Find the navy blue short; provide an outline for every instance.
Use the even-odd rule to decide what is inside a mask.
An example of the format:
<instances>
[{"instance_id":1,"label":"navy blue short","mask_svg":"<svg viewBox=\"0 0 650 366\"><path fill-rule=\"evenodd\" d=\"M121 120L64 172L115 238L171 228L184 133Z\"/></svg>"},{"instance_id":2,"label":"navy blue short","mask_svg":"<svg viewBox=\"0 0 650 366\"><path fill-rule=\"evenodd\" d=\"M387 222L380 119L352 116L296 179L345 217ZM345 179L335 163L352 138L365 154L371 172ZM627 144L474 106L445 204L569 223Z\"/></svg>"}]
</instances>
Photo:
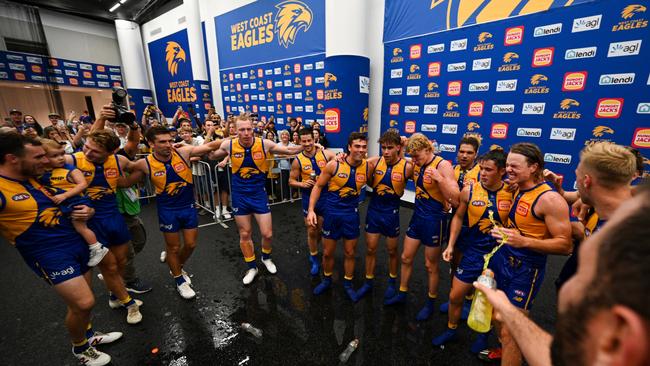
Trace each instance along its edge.
<instances>
[{"instance_id":1,"label":"navy blue short","mask_svg":"<svg viewBox=\"0 0 650 366\"><path fill-rule=\"evenodd\" d=\"M463 252L462 258L458 266L455 271L454 276L461 281L465 283L471 284L482 274L484 262L484 255L486 254L472 249L468 249Z\"/></svg>"},{"instance_id":2,"label":"navy blue short","mask_svg":"<svg viewBox=\"0 0 650 366\"><path fill-rule=\"evenodd\" d=\"M489 267L494 273L497 284L497 288L505 292L508 298L512 304L522 309L527 310L531 308L535 298L541 287L545 273L545 267L535 266L520 260L513 256L501 254L503 253L500 249L490 260Z\"/></svg>"},{"instance_id":3,"label":"navy blue short","mask_svg":"<svg viewBox=\"0 0 650 366\"><path fill-rule=\"evenodd\" d=\"M50 245L43 243L39 247L47 250L31 251L18 249L25 262L38 276L42 278L50 285L56 285L68 280L82 275L89 270L87 263L89 259L89 248L81 236L77 236L75 240L64 243L53 243Z\"/></svg>"},{"instance_id":4,"label":"navy blue short","mask_svg":"<svg viewBox=\"0 0 650 366\"><path fill-rule=\"evenodd\" d=\"M101 217L93 217L88 223L88 227L94 232L97 237L98 241L106 247L121 245L126 243L131 240L131 235L123 217L118 211L109 216Z\"/></svg>"},{"instance_id":5,"label":"navy blue short","mask_svg":"<svg viewBox=\"0 0 650 366\"><path fill-rule=\"evenodd\" d=\"M342 238L349 240L358 238L360 234L360 220L357 208L356 210L343 213L334 213L328 212L324 217L322 232L322 236L327 239L338 240Z\"/></svg>"},{"instance_id":6,"label":"navy blue short","mask_svg":"<svg viewBox=\"0 0 650 366\"><path fill-rule=\"evenodd\" d=\"M431 247L440 247L441 243L443 243L446 237L447 229L447 222L446 217L442 216L436 217L429 217L423 218L416 214L414 214L411 219L406 235L413 239L419 240L423 245Z\"/></svg>"},{"instance_id":7,"label":"navy blue short","mask_svg":"<svg viewBox=\"0 0 650 366\"><path fill-rule=\"evenodd\" d=\"M321 196L317 202L314 210L317 216L319 216L323 217L325 212L327 202L323 195L321 195ZM309 198L311 198L307 195L303 195L301 201L302 201L302 205L303 217L307 217L308 213L309 203Z\"/></svg>"},{"instance_id":8,"label":"navy blue short","mask_svg":"<svg viewBox=\"0 0 650 366\"><path fill-rule=\"evenodd\" d=\"M72 212L74 211L74 207L80 205L84 205L89 207L93 207L91 200L87 196L83 195L79 195L70 197L62 202L59 206L60 211L61 210L62 214L69 217Z\"/></svg>"},{"instance_id":9,"label":"navy blue short","mask_svg":"<svg viewBox=\"0 0 650 366\"><path fill-rule=\"evenodd\" d=\"M254 193L237 192L237 191L233 189L232 194L232 202L233 214L236 216L243 216L253 214L265 214L270 212L270 208L266 191L262 189Z\"/></svg>"},{"instance_id":10,"label":"navy blue short","mask_svg":"<svg viewBox=\"0 0 650 366\"><path fill-rule=\"evenodd\" d=\"M198 227L198 217L197 210L193 205L183 209L164 209L159 206L158 209L159 227L161 232L175 233L185 229L194 229Z\"/></svg>"},{"instance_id":11,"label":"navy blue short","mask_svg":"<svg viewBox=\"0 0 650 366\"><path fill-rule=\"evenodd\" d=\"M385 211L369 208L367 212L365 230L368 233L379 234L391 238L400 236L400 226L399 209L389 210L391 211L385 210Z\"/></svg>"}]
</instances>

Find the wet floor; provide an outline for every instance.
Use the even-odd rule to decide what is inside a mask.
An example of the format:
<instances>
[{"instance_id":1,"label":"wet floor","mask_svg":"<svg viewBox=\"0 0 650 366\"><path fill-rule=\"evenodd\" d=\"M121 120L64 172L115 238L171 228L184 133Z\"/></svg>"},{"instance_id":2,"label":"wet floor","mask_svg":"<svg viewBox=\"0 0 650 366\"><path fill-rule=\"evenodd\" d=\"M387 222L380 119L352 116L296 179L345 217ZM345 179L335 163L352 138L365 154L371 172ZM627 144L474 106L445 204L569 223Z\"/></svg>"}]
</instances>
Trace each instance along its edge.
<instances>
[{"instance_id":1,"label":"wet floor","mask_svg":"<svg viewBox=\"0 0 650 366\"><path fill-rule=\"evenodd\" d=\"M237 231L232 221L227 229L217 225L200 228L197 249L187 265L197 296L195 300L185 301L178 295L166 265L159 262L159 255L164 245L157 227L155 206L144 206L142 216L148 231L148 243L136 260L139 276L153 284L154 291L136 297L144 301L142 323L134 326L126 325L124 310L110 310L102 283L95 278L93 283L97 302L92 315L96 330L125 332L124 338L114 344L99 347L113 357L112 365L338 365L339 355L351 340L358 338L361 343L346 364L353 365L482 365L468 350L473 336L465 324L459 328L459 340L443 349L434 349L430 343L433 336L446 328L447 315L437 313L427 322L415 322L415 316L426 296L426 280L422 251L416 257L408 305L386 308L382 304L387 274L387 255L384 246L379 248L374 292L355 305L348 300L342 288L342 247L337 250L333 290L316 298L310 293L318 281L309 277L306 240L299 201L273 207L274 237L273 257L279 274L271 275L261 268L259 277L247 288L240 283L246 268L239 249ZM0 287L5 295L0 307L3 330L0 334L1 365L75 365L63 324L65 307L52 290L30 271L14 249L2 241L1 246ZM555 293L552 283L564 259L550 258L546 279L532 312L536 321L549 330L555 318ZM449 289L448 265L441 264L440 302L446 301ZM356 288L363 282L364 239L357 249ZM250 323L263 331L261 339L241 330L241 322ZM402 233L406 229L412 210L402 208ZM254 235L255 242L259 245L259 235ZM361 211L365 216L365 204Z\"/></svg>"}]
</instances>

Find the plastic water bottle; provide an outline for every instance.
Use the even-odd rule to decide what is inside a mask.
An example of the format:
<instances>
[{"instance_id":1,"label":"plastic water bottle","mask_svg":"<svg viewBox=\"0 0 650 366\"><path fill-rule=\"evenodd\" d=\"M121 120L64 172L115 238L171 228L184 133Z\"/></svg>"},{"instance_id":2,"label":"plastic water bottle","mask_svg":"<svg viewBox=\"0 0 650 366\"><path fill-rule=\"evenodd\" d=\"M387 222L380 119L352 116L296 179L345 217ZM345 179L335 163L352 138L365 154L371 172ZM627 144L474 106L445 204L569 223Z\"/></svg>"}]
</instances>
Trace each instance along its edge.
<instances>
[{"instance_id":1,"label":"plastic water bottle","mask_svg":"<svg viewBox=\"0 0 650 366\"><path fill-rule=\"evenodd\" d=\"M485 333L489 331L491 326L491 320L493 307L492 306L485 295L482 291L476 291L471 307L467 322L470 328L479 333ZM496 282L494 278L494 274L490 269L485 269L482 274L478 279L477 282L491 289L496 289Z\"/></svg>"},{"instance_id":2,"label":"plastic water bottle","mask_svg":"<svg viewBox=\"0 0 650 366\"><path fill-rule=\"evenodd\" d=\"M242 323L241 325L242 329L243 329L251 334L257 338L261 338L263 334L261 329L255 328L255 327L249 323Z\"/></svg>"},{"instance_id":3,"label":"plastic water bottle","mask_svg":"<svg viewBox=\"0 0 650 366\"><path fill-rule=\"evenodd\" d=\"M359 340L358 339L354 339L349 343L344 351L340 354L339 359L342 363L346 363L352 354L357 348L359 344Z\"/></svg>"}]
</instances>

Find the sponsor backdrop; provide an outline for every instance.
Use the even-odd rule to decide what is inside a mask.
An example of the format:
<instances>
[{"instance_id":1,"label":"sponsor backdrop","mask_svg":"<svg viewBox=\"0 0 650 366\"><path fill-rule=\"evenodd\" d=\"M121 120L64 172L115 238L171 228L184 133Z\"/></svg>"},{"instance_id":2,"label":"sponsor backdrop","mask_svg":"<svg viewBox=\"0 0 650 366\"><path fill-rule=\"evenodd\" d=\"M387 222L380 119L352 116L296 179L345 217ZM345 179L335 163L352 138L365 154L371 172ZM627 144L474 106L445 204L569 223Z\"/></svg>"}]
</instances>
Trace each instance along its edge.
<instances>
[{"instance_id":1,"label":"sponsor backdrop","mask_svg":"<svg viewBox=\"0 0 650 366\"><path fill-rule=\"evenodd\" d=\"M530 0L514 1L492 0L471 1L465 0L386 0L385 13L384 42L394 41L439 31L447 30L479 23L483 23L523 15L544 11L553 8L574 5L595 0Z\"/></svg>"},{"instance_id":2,"label":"sponsor backdrop","mask_svg":"<svg viewBox=\"0 0 650 366\"><path fill-rule=\"evenodd\" d=\"M305 57L225 70L221 70L221 82L225 112L235 114L247 112L258 114L262 120L266 121L270 116L274 116L278 130L283 129L288 125L288 118L293 117L305 123L312 123L316 121L323 124L325 94L324 93L324 71L325 65L324 54Z\"/></svg>"},{"instance_id":3,"label":"sponsor backdrop","mask_svg":"<svg viewBox=\"0 0 650 366\"><path fill-rule=\"evenodd\" d=\"M215 17L222 92L225 112L235 114L246 112L257 113L263 121L274 115L278 129L284 129L289 117L293 117L304 123L324 123L325 21L324 0L285 1L261 0Z\"/></svg>"},{"instance_id":4,"label":"sponsor backdrop","mask_svg":"<svg viewBox=\"0 0 650 366\"><path fill-rule=\"evenodd\" d=\"M110 88L114 86L122 86L123 82L120 66L97 64L49 57L24 53L0 51L0 80L25 82L30 83L48 83L75 87L102 88Z\"/></svg>"},{"instance_id":5,"label":"sponsor backdrop","mask_svg":"<svg viewBox=\"0 0 650 366\"><path fill-rule=\"evenodd\" d=\"M564 184L568 189L575 183L574 171L582 147L590 141L609 140L638 148L646 156L650 155L650 74L650 42L648 1L630 1L621 2L600 1L549 10L544 12L392 42L385 43L385 66L382 117L382 130L394 126L406 134L421 132L438 142L443 157L455 161L456 145L465 133L477 134L482 140L481 153L496 145L506 148L513 143L525 141L536 143L543 150L547 168L565 175Z\"/></svg>"},{"instance_id":6,"label":"sponsor backdrop","mask_svg":"<svg viewBox=\"0 0 650 366\"><path fill-rule=\"evenodd\" d=\"M211 96L205 94L210 94L209 81L194 80L192 70L191 56L189 50L187 30L184 29L166 37L150 42L148 46L156 92L156 99L159 107L167 118L172 118L178 107L182 107L186 112L190 104L202 118L210 106Z\"/></svg>"},{"instance_id":7,"label":"sponsor backdrop","mask_svg":"<svg viewBox=\"0 0 650 366\"><path fill-rule=\"evenodd\" d=\"M347 144L347 138L351 132L367 132L368 116L369 82L370 84L369 71L370 59L360 56L343 55L327 57L325 61L326 69L324 76L324 93L325 100L324 129L331 147L338 148L344 148Z\"/></svg>"}]
</instances>

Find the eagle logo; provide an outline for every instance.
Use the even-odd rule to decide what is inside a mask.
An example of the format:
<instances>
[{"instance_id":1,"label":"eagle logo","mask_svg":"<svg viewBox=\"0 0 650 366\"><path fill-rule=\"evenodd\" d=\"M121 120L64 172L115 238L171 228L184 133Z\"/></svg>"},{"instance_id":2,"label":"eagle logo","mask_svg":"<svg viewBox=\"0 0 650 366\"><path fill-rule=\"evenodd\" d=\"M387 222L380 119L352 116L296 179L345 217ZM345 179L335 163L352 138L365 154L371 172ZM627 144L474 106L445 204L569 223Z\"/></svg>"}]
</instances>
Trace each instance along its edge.
<instances>
[{"instance_id":1,"label":"eagle logo","mask_svg":"<svg viewBox=\"0 0 650 366\"><path fill-rule=\"evenodd\" d=\"M301 81L300 77L296 77L294 81L295 84L299 84Z\"/></svg>"},{"instance_id":2,"label":"eagle logo","mask_svg":"<svg viewBox=\"0 0 650 366\"><path fill-rule=\"evenodd\" d=\"M481 127L480 126L478 123L474 122L469 122L467 126L467 130L469 131L473 131Z\"/></svg>"},{"instance_id":3,"label":"eagle logo","mask_svg":"<svg viewBox=\"0 0 650 366\"><path fill-rule=\"evenodd\" d=\"M624 19L628 19L632 17L637 13L645 12L647 10L646 7L638 4L632 4L627 6L623 9L621 13L621 17Z\"/></svg>"},{"instance_id":4,"label":"eagle logo","mask_svg":"<svg viewBox=\"0 0 650 366\"><path fill-rule=\"evenodd\" d=\"M40 224L46 227L53 227L59 224L62 213L58 207L51 207L47 208L40 212L38 219Z\"/></svg>"},{"instance_id":5,"label":"eagle logo","mask_svg":"<svg viewBox=\"0 0 650 366\"><path fill-rule=\"evenodd\" d=\"M398 122L395 120L390 120L389 125L390 127L394 127L398 125Z\"/></svg>"},{"instance_id":6,"label":"eagle logo","mask_svg":"<svg viewBox=\"0 0 650 366\"><path fill-rule=\"evenodd\" d=\"M419 66L414 64L410 66L410 69L409 69L411 73L413 73L419 70Z\"/></svg>"},{"instance_id":7,"label":"eagle logo","mask_svg":"<svg viewBox=\"0 0 650 366\"><path fill-rule=\"evenodd\" d=\"M306 96L311 96L312 95L312 91L311 90L307 90L306 92Z\"/></svg>"},{"instance_id":8,"label":"eagle logo","mask_svg":"<svg viewBox=\"0 0 650 366\"><path fill-rule=\"evenodd\" d=\"M478 224L478 228L482 234L488 234L491 230L493 226L492 222L487 218L483 218L479 220Z\"/></svg>"},{"instance_id":9,"label":"eagle logo","mask_svg":"<svg viewBox=\"0 0 650 366\"><path fill-rule=\"evenodd\" d=\"M294 0L288 0L280 3L275 6L278 10L275 16L275 33L277 33L279 43L286 48L288 48L289 44L294 44L298 32L301 28L305 32L307 32L311 25L313 16L312 11L303 2Z\"/></svg>"},{"instance_id":10,"label":"eagle logo","mask_svg":"<svg viewBox=\"0 0 650 366\"><path fill-rule=\"evenodd\" d=\"M363 120L367 122L368 120L369 113L369 109L367 106L365 109L364 107L363 114Z\"/></svg>"},{"instance_id":11,"label":"eagle logo","mask_svg":"<svg viewBox=\"0 0 650 366\"><path fill-rule=\"evenodd\" d=\"M614 132L615 131L611 128L606 126L596 126L593 130L592 132L595 137L601 137L606 134L613 134Z\"/></svg>"},{"instance_id":12,"label":"eagle logo","mask_svg":"<svg viewBox=\"0 0 650 366\"><path fill-rule=\"evenodd\" d=\"M565 99L563 99L560 103L560 107L562 110L566 110L570 108L572 106L579 106L580 104L579 102L573 99L567 98Z\"/></svg>"},{"instance_id":13,"label":"eagle logo","mask_svg":"<svg viewBox=\"0 0 650 366\"><path fill-rule=\"evenodd\" d=\"M181 191L187 184L186 182L174 182L167 185L165 191L169 196L174 196L180 193Z\"/></svg>"},{"instance_id":14,"label":"eagle logo","mask_svg":"<svg viewBox=\"0 0 650 366\"><path fill-rule=\"evenodd\" d=\"M326 88L329 87L331 81L332 82L337 81L337 77L333 74L328 72L326 72L324 76L324 85Z\"/></svg>"},{"instance_id":15,"label":"eagle logo","mask_svg":"<svg viewBox=\"0 0 650 366\"><path fill-rule=\"evenodd\" d=\"M87 188L86 193L88 197L92 200L98 200L113 192L109 189L104 187L100 187L96 186L97 187L91 187Z\"/></svg>"},{"instance_id":16,"label":"eagle logo","mask_svg":"<svg viewBox=\"0 0 650 366\"><path fill-rule=\"evenodd\" d=\"M356 190L356 189L349 187L342 187L339 191L339 197L342 198L357 196L358 194Z\"/></svg>"},{"instance_id":17,"label":"eagle logo","mask_svg":"<svg viewBox=\"0 0 650 366\"><path fill-rule=\"evenodd\" d=\"M434 82L429 82L431 83L428 83L427 87L428 91L432 91L437 88L438 88L438 84Z\"/></svg>"},{"instance_id":18,"label":"eagle logo","mask_svg":"<svg viewBox=\"0 0 650 366\"><path fill-rule=\"evenodd\" d=\"M530 80L531 85L537 85L542 81L548 81L548 77L542 74L536 74L532 76Z\"/></svg>"},{"instance_id":19,"label":"eagle logo","mask_svg":"<svg viewBox=\"0 0 650 366\"><path fill-rule=\"evenodd\" d=\"M493 144L491 145L489 150L491 151L496 150L503 150L502 146L501 146L497 144Z\"/></svg>"},{"instance_id":20,"label":"eagle logo","mask_svg":"<svg viewBox=\"0 0 650 366\"><path fill-rule=\"evenodd\" d=\"M509 63L514 59L518 59L519 57L519 55L517 53L513 52L506 52L508 53L504 54L503 60L505 63Z\"/></svg>"},{"instance_id":21,"label":"eagle logo","mask_svg":"<svg viewBox=\"0 0 650 366\"><path fill-rule=\"evenodd\" d=\"M447 105L447 110L451 110L459 106L458 105L456 102L448 102Z\"/></svg>"},{"instance_id":22,"label":"eagle logo","mask_svg":"<svg viewBox=\"0 0 650 366\"><path fill-rule=\"evenodd\" d=\"M491 33L487 32L481 32L479 36L478 37L479 42L483 43L484 42L488 39L493 37Z\"/></svg>"},{"instance_id":23,"label":"eagle logo","mask_svg":"<svg viewBox=\"0 0 650 366\"><path fill-rule=\"evenodd\" d=\"M392 189L388 186L384 184L379 184L375 189L375 193L379 196L381 196L391 194L395 194L394 190Z\"/></svg>"},{"instance_id":24,"label":"eagle logo","mask_svg":"<svg viewBox=\"0 0 650 366\"><path fill-rule=\"evenodd\" d=\"M322 110L324 106L323 105L322 103L318 103L317 106L317 110Z\"/></svg>"},{"instance_id":25,"label":"eagle logo","mask_svg":"<svg viewBox=\"0 0 650 366\"><path fill-rule=\"evenodd\" d=\"M393 52L393 56L397 56L402 53L402 49L400 48L394 48L392 54Z\"/></svg>"},{"instance_id":26,"label":"eagle logo","mask_svg":"<svg viewBox=\"0 0 650 366\"><path fill-rule=\"evenodd\" d=\"M184 62L186 61L186 57L185 52L178 43L172 41L168 41L165 49L166 53L166 58L169 73L173 76L177 74L179 62L182 60Z\"/></svg>"},{"instance_id":27,"label":"eagle logo","mask_svg":"<svg viewBox=\"0 0 650 366\"><path fill-rule=\"evenodd\" d=\"M242 167L239 171L239 175L244 179L248 179L252 177L252 175L260 174L260 171L254 168L248 167Z\"/></svg>"}]
</instances>

